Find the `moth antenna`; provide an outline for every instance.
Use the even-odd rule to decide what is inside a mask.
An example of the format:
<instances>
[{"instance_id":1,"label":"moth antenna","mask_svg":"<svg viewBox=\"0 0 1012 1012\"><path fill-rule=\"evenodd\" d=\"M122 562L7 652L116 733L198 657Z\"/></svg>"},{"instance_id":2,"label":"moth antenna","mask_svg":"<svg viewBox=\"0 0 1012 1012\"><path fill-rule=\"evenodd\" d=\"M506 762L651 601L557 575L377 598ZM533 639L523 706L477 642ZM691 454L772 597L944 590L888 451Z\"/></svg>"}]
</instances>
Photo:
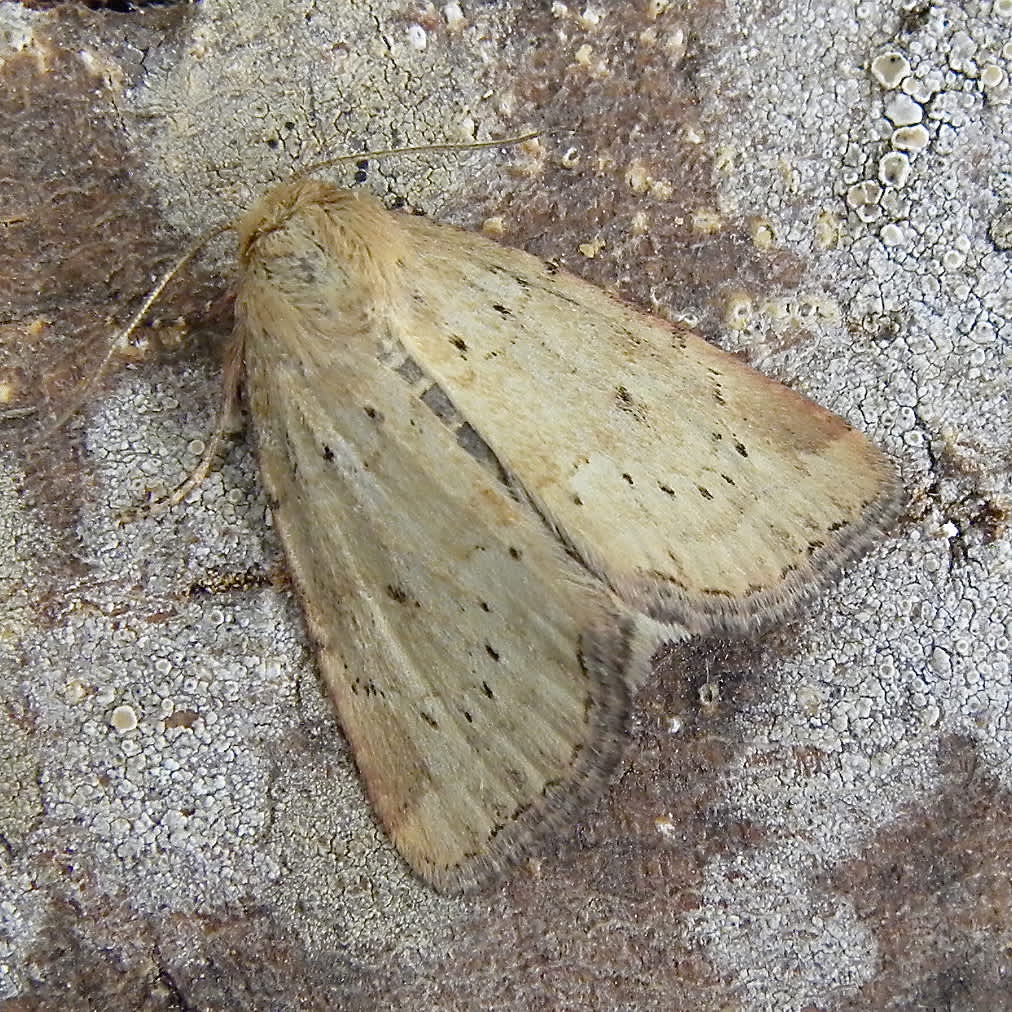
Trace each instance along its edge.
<instances>
[{"instance_id":1,"label":"moth antenna","mask_svg":"<svg viewBox=\"0 0 1012 1012\"><path fill-rule=\"evenodd\" d=\"M311 165L294 173L291 178L295 180L329 167L343 162L399 155L406 155L447 151L467 151L516 145L543 135L547 131L537 130L513 137L473 142L448 142L383 149L342 155Z\"/></svg>"},{"instance_id":2,"label":"moth antenna","mask_svg":"<svg viewBox=\"0 0 1012 1012\"><path fill-rule=\"evenodd\" d=\"M50 426L29 444L30 448L35 449L54 432L59 430L80 408L105 372L117 349L127 341L172 278L211 240L234 227L232 223L215 226L204 233L186 251L162 276L134 314L127 325L110 340L96 370L79 385L69 404Z\"/></svg>"},{"instance_id":3,"label":"moth antenna","mask_svg":"<svg viewBox=\"0 0 1012 1012\"><path fill-rule=\"evenodd\" d=\"M241 337L231 342L223 370L224 391L218 418L200 461L184 481L166 496L151 501L144 506L124 511L119 518L121 523L131 522L143 514L155 516L180 503L206 480L224 441L229 422L236 409L242 369L243 353L243 341Z\"/></svg>"},{"instance_id":4,"label":"moth antenna","mask_svg":"<svg viewBox=\"0 0 1012 1012\"><path fill-rule=\"evenodd\" d=\"M214 238L235 227L233 221L207 229L163 274L124 327L109 341L97 367L89 377L81 383L69 403L53 423L29 445L35 448L75 415L104 374L117 350L128 340L168 284L189 261ZM120 516L120 522L129 522L144 513L154 516L180 503L206 479L223 444L229 420L235 411L242 368L242 340L236 340L230 349L224 372L225 390L217 422L198 465L180 485L168 495L150 502L145 507L124 511ZM345 154L311 165L292 174L291 179L296 180L336 164L364 159L445 151L468 151L516 145L543 135L546 131L537 130L511 137L471 142L449 142L391 148ZM0 410L0 421L33 413L37 409L31 408Z\"/></svg>"},{"instance_id":5,"label":"moth antenna","mask_svg":"<svg viewBox=\"0 0 1012 1012\"><path fill-rule=\"evenodd\" d=\"M71 397L69 403L49 426L28 445L30 449L36 448L75 415L105 373L114 354L130 337L169 282L208 242L234 227L234 222L215 226L203 233L162 276L123 329L110 340L97 367ZM516 145L540 136L546 131L532 131L513 137L473 142L449 142L391 148L343 155L311 165L294 173L291 178L295 180L336 164L370 158L454 150L474 150ZM37 408L0 409L0 420L12 420L34 413ZM223 430L216 432L212 440L220 444L223 434ZM207 469L203 460L199 468L206 478ZM233 396L226 392L226 399L236 400Z\"/></svg>"}]
</instances>

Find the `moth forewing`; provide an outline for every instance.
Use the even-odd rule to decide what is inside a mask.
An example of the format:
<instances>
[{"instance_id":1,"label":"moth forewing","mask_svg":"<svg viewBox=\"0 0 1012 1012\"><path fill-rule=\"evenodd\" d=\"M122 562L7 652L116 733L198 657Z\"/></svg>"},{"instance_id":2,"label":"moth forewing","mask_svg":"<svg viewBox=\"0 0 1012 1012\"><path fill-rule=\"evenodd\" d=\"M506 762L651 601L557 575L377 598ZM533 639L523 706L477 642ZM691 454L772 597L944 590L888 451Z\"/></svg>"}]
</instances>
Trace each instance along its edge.
<instances>
[{"instance_id":1,"label":"moth forewing","mask_svg":"<svg viewBox=\"0 0 1012 1012\"><path fill-rule=\"evenodd\" d=\"M674 621L694 632L744 631L781 617L823 587L895 517L902 499L895 469L883 453L842 419L686 330L644 315L578 278L521 251L506 249L475 234L407 217L400 225L410 244L410 315L397 317L398 337L492 449L499 461L578 555L635 608L662 622Z\"/></svg>"},{"instance_id":2,"label":"moth forewing","mask_svg":"<svg viewBox=\"0 0 1012 1012\"><path fill-rule=\"evenodd\" d=\"M302 599L321 667L375 808L399 850L414 869L435 887L449 891L479 885L525 853L543 832L564 822L601 787L618 761L628 709L628 686L641 680L643 660L631 656L632 624L623 607L562 548L540 518L462 438L461 420L439 410L433 384L395 339L406 307L408 249L399 242L397 225L375 204L313 181L276 189L244 220L240 233L242 271L237 299L238 335L245 348L247 386L264 484Z\"/></svg>"}]
</instances>

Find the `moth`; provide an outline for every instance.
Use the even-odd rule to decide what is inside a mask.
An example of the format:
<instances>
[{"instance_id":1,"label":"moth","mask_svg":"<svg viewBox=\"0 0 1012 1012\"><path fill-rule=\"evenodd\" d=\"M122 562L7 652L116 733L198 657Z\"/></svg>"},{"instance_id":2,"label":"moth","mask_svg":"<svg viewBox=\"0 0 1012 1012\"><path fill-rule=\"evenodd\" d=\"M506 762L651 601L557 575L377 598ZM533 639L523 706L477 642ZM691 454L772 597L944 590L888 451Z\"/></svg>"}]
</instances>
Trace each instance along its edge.
<instances>
[{"instance_id":1,"label":"moth","mask_svg":"<svg viewBox=\"0 0 1012 1012\"><path fill-rule=\"evenodd\" d=\"M375 810L406 863L437 890L452 893L483 886L573 817L606 783L620 759L632 692L645 676L649 658L641 640L751 631L776 622L816 595L895 518L902 499L895 469L883 453L842 419L681 328L637 311L555 265L456 228L386 211L376 198L299 177L268 192L238 223L239 270L229 398L242 383L254 429L261 475L301 600L321 669Z\"/></svg>"}]
</instances>

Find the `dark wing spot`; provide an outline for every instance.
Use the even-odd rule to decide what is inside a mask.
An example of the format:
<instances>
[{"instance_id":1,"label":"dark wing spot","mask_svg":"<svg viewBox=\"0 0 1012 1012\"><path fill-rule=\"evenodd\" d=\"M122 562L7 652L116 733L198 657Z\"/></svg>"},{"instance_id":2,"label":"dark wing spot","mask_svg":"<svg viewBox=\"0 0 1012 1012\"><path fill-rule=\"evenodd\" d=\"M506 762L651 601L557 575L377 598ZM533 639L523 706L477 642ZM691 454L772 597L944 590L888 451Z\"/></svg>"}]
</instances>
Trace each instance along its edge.
<instances>
[{"instance_id":1,"label":"dark wing spot","mask_svg":"<svg viewBox=\"0 0 1012 1012\"><path fill-rule=\"evenodd\" d=\"M509 551L509 555L514 559L519 560L522 556L521 550L513 546L510 546Z\"/></svg>"},{"instance_id":2,"label":"dark wing spot","mask_svg":"<svg viewBox=\"0 0 1012 1012\"><path fill-rule=\"evenodd\" d=\"M705 500L711 500L715 497L702 485L697 486L698 490Z\"/></svg>"},{"instance_id":3,"label":"dark wing spot","mask_svg":"<svg viewBox=\"0 0 1012 1012\"><path fill-rule=\"evenodd\" d=\"M728 484L733 487L736 485L732 478L725 474L721 473L721 478Z\"/></svg>"},{"instance_id":4,"label":"dark wing spot","mask_svg":"<svg viewBox=\"0 0 1012 1012\"><path fill-rule=\"evenodd\" d=\"M408 602L408 594L401 586L387 585L385 589L387 594L391 599L400 604L404 604Z\"/></svg>"},{"instance_id":5,"label":"dark wing spot","mask_svg":"<svg viewBox=\"0 0 1012 1012\"><path fill-rule=\"evenodd\" d=\"M480 601L479 604L482 610L487 613L491 611L490 607L486 601Z\"/></svg>"},{"instance_id":6,"label":"dark wing spot","mask_svg":"<svg viewBox=\"0 0 1012 1012\"><path fill-rule=\"evenodd\" d=\"M675 492L671 487L661 483L659 483L658 486L662 492L670 496L675 497Z\"/></svg>"},{"instance_id":7,"label":"dark wing spot","mask_svg":"<svg viewBox=\"0 0 1012 1012\"><path fill-rule=\"evenodd\" d=\"M430 715L424 711L419 711L420 718L433 729L438 731L439 727L438 722Z\"/></svg>"},{"instance_id":8,"label":"dark wing spot","mask_svg":"<svg viewBox=\"0 0 1012 1012\"><path fill-rule=\"evenodd\" d=\"M464 422L456 429L456 436L458 444L489 472L494 475L501 484L509 488L509 478L494 452L469 423Z\"/></svg>"},{"instance_id":9,"label":"dark wing spot","mask_svg":"<svg viewBox=\"0 0 1012 1012\"><path fill-rule=\"evenodd\" d=\"M450 338L450 343L461 352L462 355L466 354L468 349L465 341L460 337L455 335Z\"/></svg>"},{"instance_id":10,"label":"dark wing spot","mask_svg":"<svg viewBox=\"0 0 1012 1012\"><path fill-rule=\"evenodd\" d=\"M424 372L418 364L411 358L406 358L395 370L409 385L413 385L423 378Z\"/></svg>"},{"instance_id":11,"label":"dark wing spot","mask_svg":"<svg viewBox=\"0 0 1012 1012\"><path fill-rule=\"evenodd\" d=\"M383 420L383 414L371 405L366 405L364 409L366 414L370 419L381 423Z\"/></svg>"},{"instance_id":12,"label":"dark wing spot","mask_svg":"<svg viewBox=\"0 0 1012 1012\"><path fill-rule=\"evenodd\" d=\"M324 444L322 448L322 454L324 459L329 462L334 460L334 453L328 445Z\"/></svg>"},{"instance_id":13,"label":"dark wing spot","mask_svg":"<svg viewBox=\"0 0 1012 1012\"><path fill-rule=\"evenodd\" d=\"M512 312L505 306L501 304L495 303L492 307L495 311L505 318L512 316Z\"/></svg>"},{"instance_id":14,"label":"dark wing spot","mask_svg":"<svg viewBox=\"0 0 1012 1012\"><path fill-rule=\"evenodd\" d=\"M454 418L457 413L455 408L444 390L439 385L433 385L422 395L421 399L426 405L441 421L448 422Z\"/></svg>"},{"instance_id":15,"label":"dark wing spot","mask_svg":"<svg viewBox=\"0 0 1012 1012\"><path fill-rule=\"evenodd\" d=\"M500 658L500 654L489 644L485 642L485 649L490 658L495 662L499 662Z\"/></svg>"},{"instance_id":16,"label":"dark wing spot","mask_svg":"<svg viewBox=\"0 0 1012 1012\"><path fill-rule=\"evenodd\" d=\"M615 401L618 409L631 415L638 421L642 423L646 422L647 416L647 412L643 405L638 403L633 396L625 386L617 386L615 394Z\"/></svg>"},{"instance_id":17,"label":"dark wing spot","mask_svg":"<svg viewBox=\"0 0 1012 1012\"><path fill-rule=\"evenodd\" d=\"M737 440L734 445L735 449L743 458L747 458L748 454L744 444Z\"/></svg>"},{"instance_id":18,"label":"dark wing spot","mask_svg":"<svg viewBox=\"0 0 1012 1012\"><path fill-rule=\"evenodd\" d=\"M481 682L481 687L485 695L490 699L495 699L494 694L492 690L486 681Z\"/></svg>"},{"instance_id":19,"label":"dark wing spot","mask_svg":"<svg viewBox=\"0 0 1012 1012\"><path fill-rule=\"evenodd\" d=\"M630 474L626 473L622 473L622 478L631 486L635 485L633 479Z\"/></svg>"},{"instance_id":20,"label":"dark wing spot","mask_svg":"<svg viewBox=\"0 0 1012 1012\"><path fill-rule=\"evenodd\" d=\"M583 499L578 495L574 495L573 500L574 504L579 505L583 505Z\"/></svg>"}]
</instances>

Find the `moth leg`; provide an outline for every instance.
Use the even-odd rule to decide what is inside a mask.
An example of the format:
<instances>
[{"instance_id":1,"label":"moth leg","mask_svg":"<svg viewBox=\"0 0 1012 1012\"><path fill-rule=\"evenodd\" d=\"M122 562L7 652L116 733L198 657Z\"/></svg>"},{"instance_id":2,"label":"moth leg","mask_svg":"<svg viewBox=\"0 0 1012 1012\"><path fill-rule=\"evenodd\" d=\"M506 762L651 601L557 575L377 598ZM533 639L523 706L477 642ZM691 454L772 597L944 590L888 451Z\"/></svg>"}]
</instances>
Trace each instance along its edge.
<instances>
[{"instance_id":1,"label":"moth leg","mask_svg":"<svg viewBox=\"0 0 1012 1012\"><path fill-rule=\"evenodd\" d=\"M233 428L231 422L237 411L239 386L242 378L243 342L239 337L230 344L224 366L222 400L217 420L200 461L185 480L167 495L150 501L143 506L120 513L120 523L130 522L142 515L155 516L184 501L188 495L202 484L210 472L225 440L225 434Z\"/></svg>"}]
</instances>

